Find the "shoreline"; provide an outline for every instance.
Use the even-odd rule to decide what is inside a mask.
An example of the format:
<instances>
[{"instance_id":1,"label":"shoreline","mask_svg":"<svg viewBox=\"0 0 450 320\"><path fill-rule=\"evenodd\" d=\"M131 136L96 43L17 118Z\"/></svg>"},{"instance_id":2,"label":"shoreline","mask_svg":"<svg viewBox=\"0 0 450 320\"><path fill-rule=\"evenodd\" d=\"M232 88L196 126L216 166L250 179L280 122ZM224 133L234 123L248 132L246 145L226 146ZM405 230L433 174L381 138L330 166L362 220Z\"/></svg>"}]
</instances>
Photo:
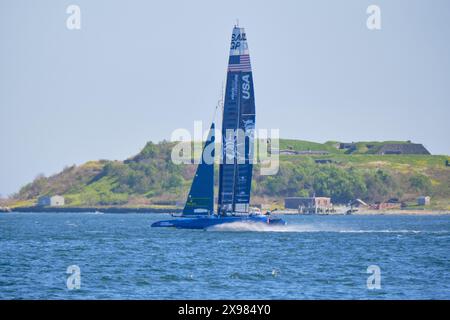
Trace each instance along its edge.
<instances>
[{"instance_id":1,"label":"shoreline","mask_svg":"<svg viewBox=\"0 0 450 320\"><path fill-rule=\"evenodd\" d=\"M139 207L39 207L34 206L30 207L18 207L12 208L8 211L1 211L4 212L10 212L33 213L65 213L90 212L113 213L162 213L177 214L182 212L182 208L177 208Z\"/></svg>"},{"instance_id":2,"label":"shoreline","mask_svg":"<svg viewBox=\"0 0 450 320\"><path fill-rule=\"evenodd\" d=\"M428 215L449 215L450 211L442 210L410 210L407 209L403 210L390 210L382 212L381 212L377 210L368 210L359 212L355 212L354 214L359 215L374 215L378 214L389 215L423 215L421 216Z\"/></svg>"},{"instance_id":3,"label":"shoreline","mask_svg":"<svg viewBox=\"0 0 450 320\"><path fill-rule=\"evenodd\" d=\"M442 210L434 209L436 210L428 209L420 210L402 209L379 211L381 210L363 210L354 212L350 214L346 214L345 212L321 213L315 214L300 214L295 210L280 210L272 214L289 215L348 215L416 215L420 216L433 215L450 215L450 211L446 210Z\"/></svg>"},{"instance_id":4,"label":"shoreline","mask_svg":"<svg viewBox=\"0 0 450 320\"><path fill-rule=\"evenodd\" d=\"M11 212L24 213L66 213L89 212L112 213L145 213L150 214L159 213L178 214L182 213L182 208L166 207L42 207L32 206L30 207L0 208L0 212L5 213ZM421 216L432 215L450 215L450 211L446 210L429 209L417 210L406 209L402 210L396 209L398 210L387 210L383 211L375 210L362 210L355 212L349 215L417 215ZM299 214L297 210L280 210L272 213L272 215L348 215L344 212L336 212L324 214L323 213L313 214Z\"/></svg>"}]
</instances>

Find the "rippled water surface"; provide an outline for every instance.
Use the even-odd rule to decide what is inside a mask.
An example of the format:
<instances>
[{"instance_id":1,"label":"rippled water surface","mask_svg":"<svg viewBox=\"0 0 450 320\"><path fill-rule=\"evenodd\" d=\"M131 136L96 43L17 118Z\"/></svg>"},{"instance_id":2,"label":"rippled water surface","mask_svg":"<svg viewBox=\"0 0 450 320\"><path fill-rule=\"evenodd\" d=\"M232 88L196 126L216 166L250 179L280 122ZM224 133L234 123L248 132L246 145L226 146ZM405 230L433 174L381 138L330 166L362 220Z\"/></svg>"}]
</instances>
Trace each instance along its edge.
<instances>
[{"instance_id":1,"label":"rippled water surface","mask_svg":"<svg viewBox=\"0 0 450 320\"><path fill-rule=\"evenodd\" d=\"M214 299L305 299L343 299L352 298L388 299L450 299L450 216L285 216L290 225L274 229L237 224L218 227L208 231L153 229L149 225L156 220L167 219L169 215L157 214L21 213L0 214L0 299L7 299ZM69 265L78 265L81 271L81 289L69 290L66 284L67 276L66 271ZM381 270L381 289L367 290L368 265L378 265Z\"/></svg>"}]
</instances>

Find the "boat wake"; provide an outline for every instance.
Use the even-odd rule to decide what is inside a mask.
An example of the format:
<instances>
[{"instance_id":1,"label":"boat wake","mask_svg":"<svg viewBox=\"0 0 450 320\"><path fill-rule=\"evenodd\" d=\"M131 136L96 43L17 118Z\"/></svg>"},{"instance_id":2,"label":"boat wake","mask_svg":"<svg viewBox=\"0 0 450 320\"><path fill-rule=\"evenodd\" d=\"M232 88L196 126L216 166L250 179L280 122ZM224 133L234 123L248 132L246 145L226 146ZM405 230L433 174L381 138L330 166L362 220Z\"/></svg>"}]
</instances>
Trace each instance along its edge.
<instances>
[{"instance_id":1,"label":"boat wake","mask_svg":"<svg viewBox=\"0 0 450 320\"><path fill-rule=\"evenodd\" d=\"M102 215L105 213L100 211L99 211L96 211L92 212L87 212L84 214L91 215Z\"/></svg>"},{"instance_id":2,"label":"boat wake","mask_svg":"<svg viewBox=\"0 0 450 320\"><path fill-rule=\"evenodd\" d=\"M273 225L262 223L236 222L226 223L213 226L206 229L207 231L238 232L315 232L324 231L315 228L309 225L299 225L295 224L289 225Z\"/></svg>"},{"instance_id":3,"label":"boat wake","mask_svg":"<svg viewBox=\"0 0 450 320\"><path fill-rule=\"evenodd\" d=\"M348 233L382 233L405 234L432 233L450 233L448 230L435 230L431 231L429 230L389 229L366 229L368 230L360 229L342 228L342 227L319 224L320 225L307 224L272 225L263 223L233 222L213 226L206 229L208 231L233 232L286 232L297 233L304 232L304 233L313 232Z\"/></svg>"}]
</instances>

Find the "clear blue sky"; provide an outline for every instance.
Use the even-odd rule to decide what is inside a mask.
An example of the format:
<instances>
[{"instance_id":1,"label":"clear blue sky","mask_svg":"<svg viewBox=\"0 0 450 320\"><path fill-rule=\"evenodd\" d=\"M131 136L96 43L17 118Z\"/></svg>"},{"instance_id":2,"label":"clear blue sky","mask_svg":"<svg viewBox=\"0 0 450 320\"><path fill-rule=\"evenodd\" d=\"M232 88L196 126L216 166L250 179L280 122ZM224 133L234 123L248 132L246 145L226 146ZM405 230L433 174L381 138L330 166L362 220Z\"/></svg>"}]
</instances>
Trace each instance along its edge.
<instances>
[{"instance_id":1,"label":"clear blue sky","mask_svg":"<svg viewBox=\"0 0 450 320\"><path fill-rule=\"evenodd\" d=\"M0 5L0 192L3 196L13 193L40 173L48 175L58 172L65 166L96 159L124 159L138 152L148 140L168 139L175 128L192 128L194 120L210 121L225 76L230 36L236 17L247 31L254 74L258 128L280 128L281 137L318 141L409 140L422 143L434 154L450 154L450 2L445 0L425 1L332 0L222 1L199 0L181 1L93 1L81 0L61 1L1 0ZM366 7L371 4L380 5L382 13L382 30L370 32L366 27ZM81 7L81 31L71 31L66 28L66 7L74 3Z\"/></svg>"}]
</instances>

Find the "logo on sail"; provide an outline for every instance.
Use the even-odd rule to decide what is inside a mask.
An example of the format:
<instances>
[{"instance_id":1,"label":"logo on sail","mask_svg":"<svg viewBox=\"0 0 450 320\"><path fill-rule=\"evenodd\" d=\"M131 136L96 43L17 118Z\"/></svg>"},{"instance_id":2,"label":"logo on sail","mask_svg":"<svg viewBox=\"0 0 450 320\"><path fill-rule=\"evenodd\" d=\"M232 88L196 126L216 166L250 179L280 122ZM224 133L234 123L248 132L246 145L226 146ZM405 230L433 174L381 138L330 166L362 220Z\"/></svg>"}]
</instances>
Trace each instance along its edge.
<instances>
[{"instance_id":1,"label":"logo on sail","mask_svg":"<svg viewBox=\"0 0 450 320\"><path fill-rule=\"evenodd\" d=\"M249 99L250 97L250 81L249 79L250 75L248 74L242 77L243 82L242 84L242 88L243 98L245 99Z\"/></svg>"},{"instance_id":2,"label":"logo on sail","mask_svg":"<svg viewBox=\"0 0 450 320\"><path fill-rule=\"evenodd\" d=\"M231 46L231 50L235 50L240 48L241 46L241 41L246 41L246 34L244 33L233 33L232 35Z\"/></svg>"}]
</instances>

